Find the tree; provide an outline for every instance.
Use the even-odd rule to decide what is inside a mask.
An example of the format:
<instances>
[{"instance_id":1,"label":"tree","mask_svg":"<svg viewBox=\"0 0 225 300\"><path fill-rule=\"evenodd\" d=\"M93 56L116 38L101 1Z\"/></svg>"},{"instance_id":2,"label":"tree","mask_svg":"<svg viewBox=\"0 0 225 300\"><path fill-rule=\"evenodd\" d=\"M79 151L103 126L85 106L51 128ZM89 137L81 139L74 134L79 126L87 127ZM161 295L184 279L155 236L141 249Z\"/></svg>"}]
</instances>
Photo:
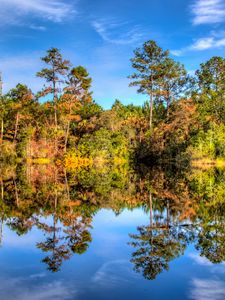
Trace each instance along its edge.
<instances>
[{"instance_id":1,"label":"tree","mask_svg":"<svg viewBox=\"0 0 225 300\"><path fill-rule=\"evenodd\" d=\"M162 103L166 102L166 107L167 115L168 117L169 112L169 108L172 102L183 92L188 79L187 77L187 73L184 67L184 66L170 58L166 58L163 64L162 69L162 77L160 78L159 87L160 88L159 93L159 98L162 98Z\"/></svg>"},{"instance_id":2,"label":"tree","mask_svg":"<svg viewBox=\"0 0 225 300\"><path fill-rule=\"evenodd\" d=\"M57 129L58 120L57 111L58 93L60 92L59 85L60 83L64 83L65 81L64 77L66 76L69 69L70 63L68 60L64 60L61 53L60 53L59 49L55 48L50 48L52 49L47 50L47 54L46 56L41 58L42 61L46 63L49 67L50 68L44 68L39 72L37 72L37 76L43 78L45 78L46 82L51 84L51 86L49 87L45 87L43 92L42 95L51 94L53 94L54 112L55 126Z\"/></svg>"},{"instance_id":3,"label":"tree","mask_svg":"<svg viewBox=\"0 0 225 300\"><path fill-rule=\"evenodd\" d=\"M221 57L213 57L208 61L200 65L200 69L196 71L197 81L197 90L194 97L199 107L199 111L201 112L202 117L207 119L213 120L217 122L225 122L225 60Z\"/></svg>"},{"instance_id":4,"label":"tree","mask_svg":"<svg viewBox=\"0 0 225 300\"><path fill-rule=\"evenodd\" d=\"M63 115L66 120L66 125L64 147L64 152L66 152L70 128L71 123L72 121L77 122L81 120L81 118L79 114L83 105L86 103L92 101L91 94L89 90L91 86L92 79L86 69L81 66L72 69L68 76L68 80L66 81L67 85L64 89L64 93L60 99L60 107L63 112Z\"/></svg>"},{"instance_id":5,"label":"tree","mask_svg":"<svg viewBox=\"0 0 225 300\"><path fill-rule=\"evenodd\" d=\"M70 71L70 72L67 83L68 85L65 90L68 92L70 92L80 98L80 100L83 99L85 100L87 97L88 96L92 95L91 94L89 91L91 87L92 79L87 71L83 66L79 66L74 68Z\"/></svg>"},{"instance_id":6,"label":"tree","mask_svg":"<svg viewBox=\"0 0 225 300\"><path fill-rule=\"evenodd\" d=\"M162 76L163 65L165 60L168 56L169 52L165 51L161 48L153 41L149 41L145 42L142 48L137 48L134 52L134 58L131 59L132 67L136 69L137 72L128 77L133 80L130 84L130 86L139 86L138 93L148 94L150 98L150 105L149 126L151 130L152 126L153 106L154 98L159 91L159 82Z\"/></svg>"},{"instance_id":7,"label":"tree","mask_svg":"<svg viewBox=\"0 0 225 300\"><path fill-rule=\"evenodd\" d=\"M9 92L6 96L6 101L11 107L11 112L13 112L13 119L15 116L14 128L13 141L15 144L17 137L18 130L20 123L21 119L32 119L32 115L30 112L31 105L35 103L35 100L31 90L25 85L21 84L17 84L17 86L9 91Z\"/></svg>"}]
</instances>

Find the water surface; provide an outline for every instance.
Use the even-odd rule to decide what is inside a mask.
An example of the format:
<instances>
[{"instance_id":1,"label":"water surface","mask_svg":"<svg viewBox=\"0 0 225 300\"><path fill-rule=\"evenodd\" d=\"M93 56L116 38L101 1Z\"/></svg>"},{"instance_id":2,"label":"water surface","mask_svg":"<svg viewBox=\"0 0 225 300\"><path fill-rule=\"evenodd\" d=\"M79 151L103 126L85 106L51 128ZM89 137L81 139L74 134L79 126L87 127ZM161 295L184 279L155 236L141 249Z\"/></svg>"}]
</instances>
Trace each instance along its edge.
<instances>
[{"instance_id":1,"label":"water surface","mask_svg":"<svg viewBox=\"0 0 225 300\"><path fill-rule=\"evenodd\" d=\"M212 169L203 171L195 170L182 172L173 170L156 169L138 173L130 170L84 170L77 174L68 174L64 171L42 167L19 168L11 170L2 170L1 187L1 229L0 274L1 280L0 299L39 299L139 299L172 299L221 300L225 299L225 233L224 215L225 177L223 171Z\"/></svg>"}]
</instances>

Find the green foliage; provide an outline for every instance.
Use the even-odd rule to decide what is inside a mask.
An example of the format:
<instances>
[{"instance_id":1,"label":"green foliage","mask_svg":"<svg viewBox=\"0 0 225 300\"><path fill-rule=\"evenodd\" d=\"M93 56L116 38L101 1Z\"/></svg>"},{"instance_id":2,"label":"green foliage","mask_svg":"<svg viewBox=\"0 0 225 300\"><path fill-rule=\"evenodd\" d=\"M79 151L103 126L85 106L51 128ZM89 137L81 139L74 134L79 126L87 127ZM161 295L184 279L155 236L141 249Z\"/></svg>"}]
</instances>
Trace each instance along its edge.
<instances>
[{"instance_id":1,"label":"green foliage","mask_svg":"<svg viewBox=\"0 0 225 300\"><path fill-rule=\"evenodd\" d=\"M210 130L209 128L206 132L202 129L192 138L191 145L188 150L191 154L193 158L197 158L206 157L214 159L220 157L225 157L225 125L223 124L217 125L219 124L211 123L210 126Z\"/></svg>"},{"instance_id":2,"label":"green foliage","mask_svg":"<svg viewBox=\"0 0 225 300\"><path fill-rule=\"evenodd\" d=\"M78 149L82 155L87 157L91 157L97 161L102 162L109 160L113 160L115 157L120 158L124 158L124 159L128 158L127 142L125 138L121 133L117 132L113 133L106 129L102 128L91 134L84 135L80 140L78 145Z\"/></svg>"},{"instance_id":3,"label":"green foliage","mask_svg":"<svg viewBox=\"0 0 225 300\"><path fill-rule=\"evenodd\" d=\"M194 95L195 100L198 105L202 118L203 122L210 120L217 122L225 122L225 64L225 60L221 57L213 57L205 63L201 64L200 69L196 71L197 79L197 90Z\"/></svg>"}]
</instances>

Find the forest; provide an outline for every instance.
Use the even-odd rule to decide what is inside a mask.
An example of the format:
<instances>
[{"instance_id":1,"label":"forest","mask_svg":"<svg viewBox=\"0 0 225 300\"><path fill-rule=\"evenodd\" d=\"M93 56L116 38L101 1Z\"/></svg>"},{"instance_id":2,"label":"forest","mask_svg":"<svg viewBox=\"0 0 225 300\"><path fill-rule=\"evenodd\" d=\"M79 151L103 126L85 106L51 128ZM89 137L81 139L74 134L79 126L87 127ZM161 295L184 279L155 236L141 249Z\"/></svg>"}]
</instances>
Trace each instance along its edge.
<instances>
[{"instance_id":1,"label":"forest","mask_svg":"<svg viewBox=\"0 0 225 300\"><path fill-rule=\"evenodd\" d=\"M26 85L21 83L0 97L0 230L0 244L4 242L3 233L4 223L19 236L27 236L33 228L43 233L44 237L35 244L42 254L42 261L51 272L58 272L64 263L75 254L84 254L92 242L92 223L95 216L102 209L112 210L117 216L127 209L131 211L140 208L144 210L149 217L149 224L137 226L136 231L129 233L129 246L132 250L130 261L135 271L142 274L145 279L152 280L169 267L170 263L178 257L182 256L190 243L211 263L220 263L224 261L224 198L225 184L223 167L225 162L225 60L221 57L214 57L202 64L192 77L180 63L172 59L169 52L162 49L153 41L147 41L142 47L135 50L131 63L134 70L129 76L131 86L137 86L137 92L146 95L146 101L143 106L125 105L117 99L109 110L104 109L94 100L91 90L93 80L84 66L73 67L69 61L63 58L59 49L51 48L41 60L45 66L35 75L43 79L43 89L36 94Z\"/></svg>"},{"instance_id":2,"label":"forest","mask_svg":"<svg viewBox=\"0 0 225 300\"><path fill-rule=\"evenodd\" d=\"M70 170L94 165L101 166L109 162L119 166L131 162L137 163L158 164L165 162L204 164L224 164L225 146L225 59L221 57L213 57L202 64L192 77L186 70L183 65L171 58L169 51L163 49L154 41L149 40L135 50L131 62L135 73L129 75L130 85L137 87L137 92L146 95L146 101L141 107L133 104L124 105L117 99L109 110L105 110L93 99L91 90L92 79L85 67L81 66L72 66L69 60L63 58L59 48L50 48L41 59L44 65L43 69L37 71L36 76L43 79L43 88L38 93L34 93L25 83L19 83L5 94L0 96L0 160L7 162L19 162L44 163L53 162Z\"/></svg>"}]
</instances>

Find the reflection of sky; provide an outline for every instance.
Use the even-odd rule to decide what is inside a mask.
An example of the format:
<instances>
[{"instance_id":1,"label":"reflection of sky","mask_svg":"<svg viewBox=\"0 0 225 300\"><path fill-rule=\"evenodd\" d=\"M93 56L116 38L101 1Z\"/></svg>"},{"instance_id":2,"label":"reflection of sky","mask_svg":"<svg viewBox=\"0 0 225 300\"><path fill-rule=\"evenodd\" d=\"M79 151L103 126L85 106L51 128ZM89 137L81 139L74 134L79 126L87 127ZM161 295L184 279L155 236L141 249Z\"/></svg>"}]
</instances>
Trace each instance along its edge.
<instances>
[{"instance_id":1,"label":"reflection of sky","mask_svg":"<svg viewBox=\"0 0 225 300\"><path fill-rule=\"evenodd\" d=\"M94 219L92 233L93 240L85 255L75 255L68 261L64 262L60 272L53 274L48 272L44 263L40 263L45 254L36 248L36 243L42 241L44 237L41 232L33 228L27 235L19 237L5 226L3 246L0 250L0 299L7 300L15 299L22 300L80 299L84 300L95 299L154 299L160 300L165 299L181 300L185 299L202 300L225 300L225 264L214 265L204 257L200 257L192 245L186 250L185 255L171 262L169 272L165 271L153 281L148 281L133 271L133 266L130 262L132 249L128 244L129 238L129 233L136 233L137 226L149 224L149 217L140 209L131 211L125 210L122 214L116 217L112 211L106 210L100 211Z\"/></svg>"}]
</instances>

